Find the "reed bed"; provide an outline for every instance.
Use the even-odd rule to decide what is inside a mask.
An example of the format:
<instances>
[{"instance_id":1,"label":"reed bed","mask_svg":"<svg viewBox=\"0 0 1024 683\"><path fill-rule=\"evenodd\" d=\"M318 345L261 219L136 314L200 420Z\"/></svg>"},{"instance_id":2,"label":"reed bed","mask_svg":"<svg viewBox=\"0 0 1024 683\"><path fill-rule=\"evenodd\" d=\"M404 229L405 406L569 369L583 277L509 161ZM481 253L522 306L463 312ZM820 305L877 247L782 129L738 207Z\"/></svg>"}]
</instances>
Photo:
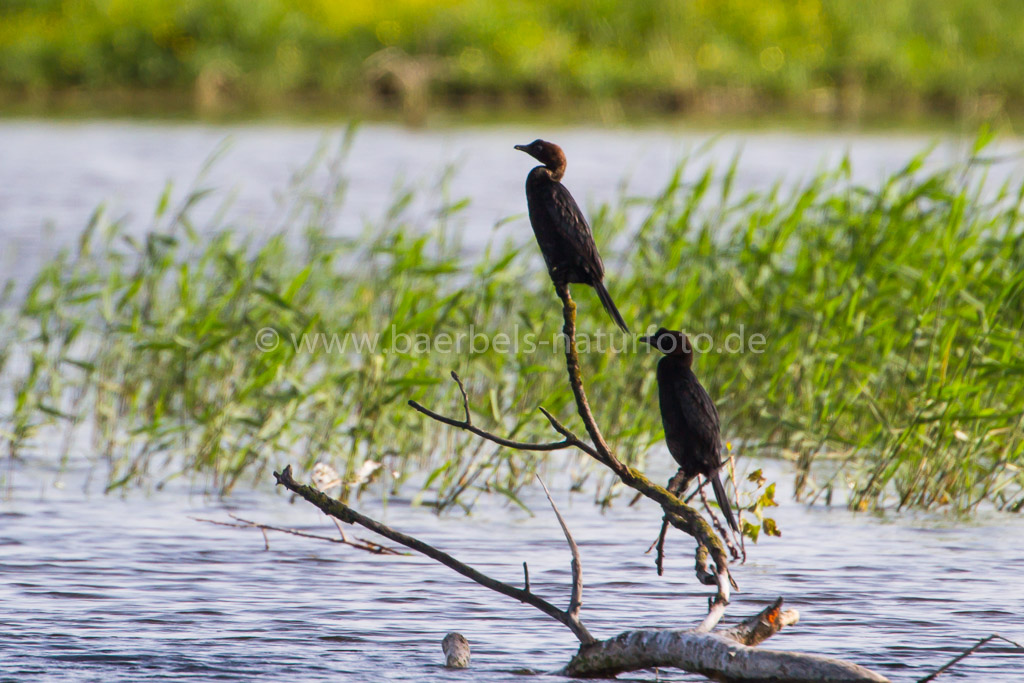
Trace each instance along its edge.
<instances>
[{"instance_id":1,"label":"reed bed","mask_svg":"<svg viewBox=\"0 0 1024 683\"><path fill-rule=\"evenodd\" d=\"M459 240L466 201L452 200L441 186L431 211L418 210L413 190L399 190L384 219L360 231L335 221L345 188L343 143L297 174L287 192L286 230L267 236L266 226L231 227L224 210L196 225L199 209L221 200L200 181L179 199L171 186L158 201L151 228L130 230L98 209L76 245L45 266L25 288L7 288L0 345L0 440L12 465L30 456L68 465L87 462L109 490L189 478L225 491L266 478L269 469L290 461L309 471L316 461L330 462L347 479L358 479L365 460L379 461L390 491L408 485L437 507L467 506L488 490L515 500L540 466L555 466L608 505L620 492L568 453L533 454L501 450L425 421L405 404L409 398L456 415L461 408L450 370L465 378L476 422L523 440L551 438L535 408L542 405L572 424L572 407L559 346L525 343L552 338L560 323L554 293L526 227L517 244L493 242L483 253L468 257ZM719 404L725 434L741 458L767 454L796 462L798 497L865 509L897 507L972 511L982 504L1017 511L1024 505L1024 245L1020 214L1024 184L991 187L985 180L984 139L965 163L931 171L924 153L872 188L853 184L848 162L799 186L737 196L731 182L741 158L720 169L705 157L685 161L655 198L620 198L591 215L598 243L629 248L604 250L613 294L634 331L664 324L715 340L697 362L697 372ZM641 466L662 435L653 376L656 358L631 340L613 337L610 349L592 337L581 358L597 418L624 459ZM591 291L578 287L582 331L613 330ZM471 330L490 336L487 348L444 348L436 340ZM761 352L720 350L733 333L764 336ZM701 165L697 183L683 182L685 163ZM508 349L494 342L500 332L509 335Z\"/></svg>"}]
</instances>

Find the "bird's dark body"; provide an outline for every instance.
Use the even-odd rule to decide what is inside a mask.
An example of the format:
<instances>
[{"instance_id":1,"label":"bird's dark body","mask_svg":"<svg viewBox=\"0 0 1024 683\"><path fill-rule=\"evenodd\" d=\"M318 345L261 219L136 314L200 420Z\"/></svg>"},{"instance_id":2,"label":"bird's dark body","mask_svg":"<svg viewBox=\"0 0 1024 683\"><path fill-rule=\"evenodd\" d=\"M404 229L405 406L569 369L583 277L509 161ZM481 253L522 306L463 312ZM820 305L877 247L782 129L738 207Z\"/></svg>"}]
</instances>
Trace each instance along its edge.
<instances>
[{"instance_id":1,"label":"bird's dark body","mask_svg":"<svg viewBox=\"0 0 1024 683\"><path fill-rule=\"evenodd\" d=\"M543 166L537 166L529 174L526 181L526 193L530 221L552 280L556 283L577 283L591 285L602 280L604 275L604 266L598 252L590 229L579 207L565 186L552 178L550 170Z\"/></svg>"},{"instance_id":2,"label":"bird's dark body","mask_svg":"<svg viewBox=\"0 0 1024 683\"><path fill-rule=\"evenodd\" d=\"M594 288L603 306L619 328L628 333L627 326L603 283L604 266L597 249L590 227L576 202L568 190L560 181L566 169L566 157L559 146L543 140L536 140L528 145L516 145L517 149L532 156L543 164L532 169L527 177L526 192L530 221L552 280L556 286L572 283L586 284Z\"/></svg>"},{"instance_id":3,"label":"bird's dark body","mask_svg":"<svg viewBox=\"0 0 1024 683\"><path fill-rule=\"evenodd\" d=\"M720 478L722 448L719 416L713 401L692 371L693 349L689 339L682 333L660 328L655 334L641 339L665 354L656 367L660 408L667 446L670 453L679 466L682 477L676 475L670 484L679 493L696 475L704 476L712 485L716 499L728 523L736 531L738 527L729 500Z\"/></svg>"},{"instance_id":4,"label":"bird's dark body","mask_svg":"<svg viewBox=\"0 0 1024 683\"><path fill-rule=\"evenodd\" d=\"M712 400L693 372L680 357L666 356L658 362L657 375L659 391L659 400L667 445L670 453L688 478L700 475L706 476L722 467L719 416Z\"/></svg>"}]
</instances>

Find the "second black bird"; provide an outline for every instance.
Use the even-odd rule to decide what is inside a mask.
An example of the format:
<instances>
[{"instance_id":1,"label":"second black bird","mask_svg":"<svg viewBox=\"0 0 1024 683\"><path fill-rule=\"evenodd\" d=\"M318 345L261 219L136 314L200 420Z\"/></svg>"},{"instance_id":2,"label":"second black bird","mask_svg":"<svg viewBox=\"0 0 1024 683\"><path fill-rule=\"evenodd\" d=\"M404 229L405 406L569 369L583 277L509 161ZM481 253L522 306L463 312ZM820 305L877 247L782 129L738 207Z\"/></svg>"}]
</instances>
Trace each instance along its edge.
<instances>
[{"instance_id":1,"label":"second black bird","mask_svg":"<svg viewBox=\"0 0 1024 683\"><path fill-rule=\"evenodd\" d=\"M710 480L718 503L729 524L736 531L738 527L719 475L722 448L719 416L712 400L692 371L693 353L690 341L683 333L660 328L655 334L641 339L665 354L657 365L657 379L659 390L659 400L666 441L670 453L678 464L686 482L699 474Z\"/></svg>"},{"instance_id":2,"label":"second black bird","mask_svg":"<svg viewBox=\"0 0 1024 683\"><path fill-rule=\"evenodd\" d=\"M532 169L527 178L526 191L530 221L551 277L555 284L578 283L589 285L595 289L604 307L621 330L629 331L603 283L604 266L595 244L591 230L579 207L565 186L560 181L566 169L566 158L560 147L552 143L539 139L527 145L516 145L515 149L525 152L543 164Z\"/></svg>"}]
</instances>

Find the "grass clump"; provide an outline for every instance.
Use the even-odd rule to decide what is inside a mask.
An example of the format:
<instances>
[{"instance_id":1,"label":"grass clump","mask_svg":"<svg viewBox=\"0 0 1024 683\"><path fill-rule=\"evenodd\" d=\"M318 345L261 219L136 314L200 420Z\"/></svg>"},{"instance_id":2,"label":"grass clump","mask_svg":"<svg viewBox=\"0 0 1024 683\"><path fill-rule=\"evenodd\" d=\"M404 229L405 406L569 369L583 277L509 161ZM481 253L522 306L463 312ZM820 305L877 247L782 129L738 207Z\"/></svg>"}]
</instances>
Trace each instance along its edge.
<instances>
[{"instance_id":1,"label":"grass clump","mask_svg":"<svg viewBox=\"0 0 1024 683\"><path fill-rule=\"evenodd\" d=\"M110 489L185 475L211 481L225 490L289 461L329 461L351 479L367 458L382 462L398 483L413 474L437 506L468 505L482 491L496 491L514 500L540 464L552 459L564 469L568 453L536 454L500 450L454 431L425 426L406 400L458 410L458 393L446 379L453 368L466 379L476 422L523 440L551 438L535 409L540 404L571 423L572 403L557 342L543 346L559 329L558 306L526 225L517 243L493 243L479 257L467 258L458 239L463 200L451 200L444 187L430 189L441 205L429 213L414 213L413 190L400 190L382 218L363 231L335 225L334 213L344 196L343 148L295 176L283 230L260 243L234 234L216 212L209 225L195 226L196 207L215 198L201 183L175 205L170 191L159 201L154 226L141 237L97 212L77 247L42 269L9 317L0 363L0 431L11 461L35 452L85 459L103 470ZM1013 511L1024 505L1024 382L1024 250L1020 212L1024 186L986 186L980 146L967 164L930 171L924 154L872 189L852 184L848 162L797 187L733 196L734 163L719 174L710 163L688 184L683 164L656 198L623 198L592 215L616 301L636 330L664 325L711 336L696 368L722 412L725 433L741 456L777 453L796 461L801 498L842 501L857 509L891 506L972 510L984 502ZM654 383L655 357L620 339L610 348L593 336L580 355L596 415L623 459L640 465L661 434ZM582 333L610 327L591 291L578 287ZM729 334L763 335L764 344L726 354ZM608 480L595 485L598 500L609 504L619 492ZM490 337L487 346L467 344L470 329ZM589 472L580 466L573 479L581 488ZM463 337L462 347L438 341Z\"/></svg>"}]
</instances>

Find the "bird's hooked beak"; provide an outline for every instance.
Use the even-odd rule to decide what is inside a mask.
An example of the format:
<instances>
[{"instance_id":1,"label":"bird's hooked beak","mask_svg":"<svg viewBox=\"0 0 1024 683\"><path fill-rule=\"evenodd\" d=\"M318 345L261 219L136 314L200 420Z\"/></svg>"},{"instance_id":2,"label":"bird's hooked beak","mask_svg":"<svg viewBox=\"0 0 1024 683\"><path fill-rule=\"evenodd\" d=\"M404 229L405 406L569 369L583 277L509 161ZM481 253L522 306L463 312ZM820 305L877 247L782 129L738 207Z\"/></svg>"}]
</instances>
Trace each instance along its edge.
<instances>
[{"instance_id":1,"label":"bird's hooked beak","mask_svg":"<svg viewBox=\"0 0 1024 683\"><path fill-rule=\"evenodd\" d=\"M654 337L650 336L649 336L638 337L638 341L651 345L653 345L653 343Z\"/></svg>"}]
</instances>

